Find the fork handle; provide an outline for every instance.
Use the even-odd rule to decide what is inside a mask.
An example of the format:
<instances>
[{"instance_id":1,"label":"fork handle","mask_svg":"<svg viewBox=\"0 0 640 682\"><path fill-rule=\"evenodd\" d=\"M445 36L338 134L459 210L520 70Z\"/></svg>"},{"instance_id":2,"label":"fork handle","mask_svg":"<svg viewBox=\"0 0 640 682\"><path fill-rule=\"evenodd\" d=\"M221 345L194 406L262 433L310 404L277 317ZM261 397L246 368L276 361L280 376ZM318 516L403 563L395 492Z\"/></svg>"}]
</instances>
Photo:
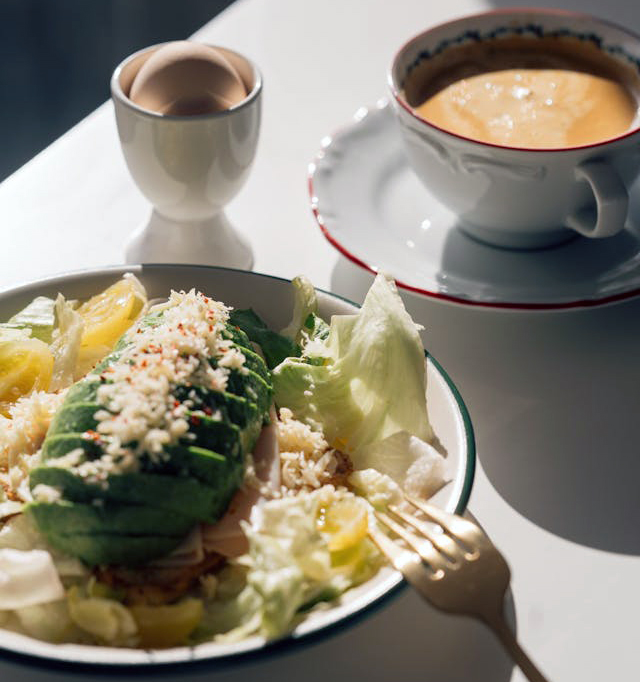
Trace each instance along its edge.
<instances>
[{"instance_id":1,"label":"fork handle","mask_svg":"<svg viewBox=\"0 0 640 682\"><path fill-rule=\"evenodd\" d=\"M485 616L482 619L495 633L507 651L529 681L530 682L550 682L542 674L525 652L519 644L514 634L507 624L502 614L495 614L492 616Z\"/></svg>"}]
</instances>

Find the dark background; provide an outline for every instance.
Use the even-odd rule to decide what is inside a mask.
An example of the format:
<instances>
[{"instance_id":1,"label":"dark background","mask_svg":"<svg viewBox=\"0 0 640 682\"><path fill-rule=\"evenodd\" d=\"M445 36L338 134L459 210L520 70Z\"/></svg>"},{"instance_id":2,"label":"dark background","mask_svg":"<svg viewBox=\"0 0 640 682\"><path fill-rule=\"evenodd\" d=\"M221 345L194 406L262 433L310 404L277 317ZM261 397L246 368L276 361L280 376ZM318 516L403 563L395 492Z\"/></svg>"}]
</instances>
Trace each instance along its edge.
<instances>
[{"instance_id":1,"label":"dark background","mask_svg":"<svg viewBox=\"0 0 640 682\"><path fill-rule=\"evenodd\" d=\"M229 5L234 0L0 0L0 181L10 174L110 97L109 80L114 67L130 53L153 43L187 37Z\"/></svg>"}]
</instances>

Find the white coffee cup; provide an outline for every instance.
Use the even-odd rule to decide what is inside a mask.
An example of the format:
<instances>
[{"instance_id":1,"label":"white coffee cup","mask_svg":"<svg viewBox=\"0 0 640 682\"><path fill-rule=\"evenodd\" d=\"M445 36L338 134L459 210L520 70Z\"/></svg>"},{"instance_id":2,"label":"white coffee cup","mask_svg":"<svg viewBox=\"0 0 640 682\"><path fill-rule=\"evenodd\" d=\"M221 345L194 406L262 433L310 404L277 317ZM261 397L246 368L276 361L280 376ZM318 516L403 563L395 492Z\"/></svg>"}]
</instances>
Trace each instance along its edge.
<instances>
[{"instance_id":1,"label":"white coffee cup","mask_svg":"<svg viewBox=\"0 0 640 682\"><path fill-rule=\"evenodd\" d=\"M624 228L627 220L629 188L640 168L640 130L637 116L630 128L614 138L577 147L535 149L501 146L472 139L443 129L421 118L405 99L404 89L410 72L420 63L453 47L474 41L491 40L497 45L503 36L523 36L534 41L539 36L566 36L579 41L587 41L620 62L621 69L634 74L640 94L640 38L619 27L587 15L545 9L493 11L466 17L426 30L406 43L395 56L388 77L392 101L410 165L432 195L457 214L460 227L468 234L488 244L508 248L539 248L561 243L578 233L591 238L611 237Z\"/></svg>"},{"instance_id":2,"label":"white coffee cup","mask_svg":"<svg viewBox=\"0 0 640 682\"><path fill-rule=\"evenodd\" d=\"M127 262L184 262L245 268L252 267L253 256L250 245L233 229L223 209L245 183L256 153L261 119L262 77L256 66L247 58L232 50L216 47L233 66L243 81L248 94L245 99L225 110L189 116L168 115L142 108L128 98L132 82L142 66L163 44L143 49L126 58L115 70L111 79L111 90L120 142L128 168L139 189L153 206L149 220L136 231L127 247Z\"/></svg>"}]
</instances>

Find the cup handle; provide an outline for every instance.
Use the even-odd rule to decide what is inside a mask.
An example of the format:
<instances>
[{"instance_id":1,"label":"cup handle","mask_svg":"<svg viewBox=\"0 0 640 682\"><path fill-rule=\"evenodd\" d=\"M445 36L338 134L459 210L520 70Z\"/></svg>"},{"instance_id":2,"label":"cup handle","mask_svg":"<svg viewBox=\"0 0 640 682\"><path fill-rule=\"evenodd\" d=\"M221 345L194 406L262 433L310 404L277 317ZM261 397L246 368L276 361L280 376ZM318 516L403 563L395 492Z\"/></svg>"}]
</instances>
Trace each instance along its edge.
<instances>
[{"instance_id":1,"label":"cup handle","mask_svg":"<svg viewBox=\"0 0 640 682\"><path fill-rule=\"evenodd\" d=\"M584 236L592 238L602 238L614 235L623 229L627 217L629 198L625 185L616 171L610 164L604 161L595 160L584 162L578 165L575 172L578 180L584 179L589 183L596 202L596 218L595 223L587 211L580 211L568 217L566 225Z\"/></svg>"}]
</instances>

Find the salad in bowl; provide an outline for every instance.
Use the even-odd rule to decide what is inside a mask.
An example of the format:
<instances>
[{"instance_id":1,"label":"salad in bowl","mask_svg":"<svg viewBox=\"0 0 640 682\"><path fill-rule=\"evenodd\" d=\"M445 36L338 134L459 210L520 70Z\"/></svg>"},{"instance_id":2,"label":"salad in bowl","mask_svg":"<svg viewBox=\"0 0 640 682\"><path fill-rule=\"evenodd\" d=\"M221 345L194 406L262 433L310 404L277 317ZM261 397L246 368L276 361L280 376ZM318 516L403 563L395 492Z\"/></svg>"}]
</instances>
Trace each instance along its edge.
<instances>
[{"instance_id":1,"label":"salad in bowl","mask_svg":"<svg viewBox=\"0 0 640 682\"><path fill-rule=\"evenodd\" d=\"M276 315L259 295L222 296L216 281L261 275L220 270L179 289L172 284L160 294L161 266L146 272L111 273L112 281L82 300L72 298L77 282L59 281L12 296L11 304L21 303L0 327L0 647L50 656L55 647L72 647L79 660L105 662L96 650L125 652L118 662L141 662L148 651L168 652L167 661L185 649L206 656L234 653L326 626L371 604L401 581L367 535L376 510L401 503L404 491L420 497L443 496L451 510L461 511L468 497L473 471L473 437L464 406L443 371L425 356L418 328L405 309L392 281L379 274L359 309L339 300L331 316L324 315L328 297L302 276L289 282L264 278L279 293Z\"/></svg>"}]
</instances>

